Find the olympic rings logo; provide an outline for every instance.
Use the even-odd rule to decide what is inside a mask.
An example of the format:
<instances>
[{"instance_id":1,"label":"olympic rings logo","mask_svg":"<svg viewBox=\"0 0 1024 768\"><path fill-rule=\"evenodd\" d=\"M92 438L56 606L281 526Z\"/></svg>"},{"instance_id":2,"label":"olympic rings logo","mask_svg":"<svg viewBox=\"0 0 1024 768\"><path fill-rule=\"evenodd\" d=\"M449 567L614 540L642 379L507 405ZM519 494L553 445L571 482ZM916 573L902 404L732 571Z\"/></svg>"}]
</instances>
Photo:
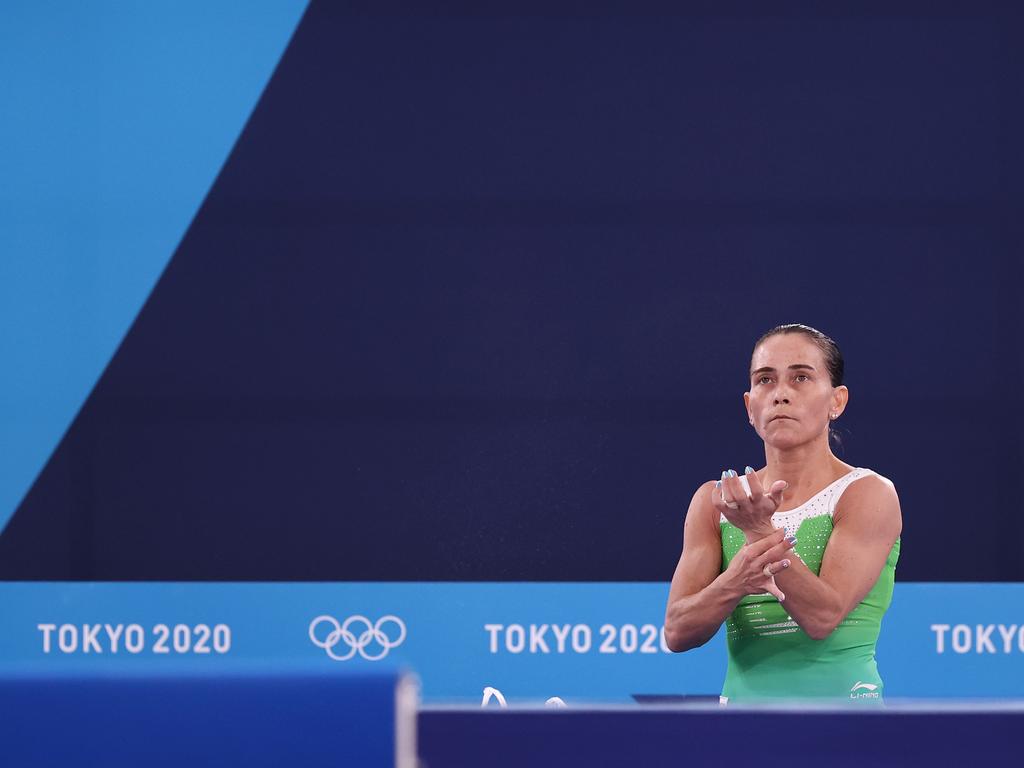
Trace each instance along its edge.
<instances>
[{"instance_id":1,"label":"olympic rings logo","mask_svg":"<svg viewBox=\"0 0 1024 768\"><path fill-rule=\"evenodd\" d=\"M328 656L335 661L344 661L350 659L357 653L368 661L376 661L385 657L391 649L401 644L405 639L407 632L404 622L395 615L382 616L375 624L362 615L350 616L342 623L330 615L321 615L314 619L309 625L309 636L314 645L325 649ZM318 637L318 628L322 625L327 625L329 630L325 637ZM335 653L339 645L342 646L342 653ZM384 631L394 625L391 633Z\"/></svg>"}]
</instances>

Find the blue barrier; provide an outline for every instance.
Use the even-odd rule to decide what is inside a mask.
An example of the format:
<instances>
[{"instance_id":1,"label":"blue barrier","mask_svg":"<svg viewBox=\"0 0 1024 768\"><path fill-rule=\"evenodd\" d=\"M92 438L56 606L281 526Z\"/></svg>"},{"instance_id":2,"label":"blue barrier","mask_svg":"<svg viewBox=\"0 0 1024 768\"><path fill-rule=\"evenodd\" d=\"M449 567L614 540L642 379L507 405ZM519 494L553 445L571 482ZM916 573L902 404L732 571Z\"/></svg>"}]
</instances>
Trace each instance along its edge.
<instances>
[{"instance_id":1,"label":"blue barrier","mask_svg":"<svg viewBox=\"0 0 1024 768\"><path fill-rule=\"evenodd\" d=\"M36 676L28 674L0 677L0 764L15 766L101 766L105 768L210 765L266 766L348 764L372 767L415 767L415 690L407 677L387 670L339 674L221 672L217 674L153 675L149 674Z\"/></svg>"},{"instance_id":2,"label":"blue barrier","mask_svg":"<svg viewBox=\"0 0 1024 768\"><path fill-rule=\"evenodd\" d=\"M911 705L880 711L835 711L815 709L649 708L569 710L465 710L430 708L419 713L420 758L432 768L459 768L463 766L561 768L568 766L601 766L607 768L672 765L689 767L780 763L790 768L842 768L1014 764L1024 720L1024 703L988 706L926 707Z\"/></svg>"}]
</instances>

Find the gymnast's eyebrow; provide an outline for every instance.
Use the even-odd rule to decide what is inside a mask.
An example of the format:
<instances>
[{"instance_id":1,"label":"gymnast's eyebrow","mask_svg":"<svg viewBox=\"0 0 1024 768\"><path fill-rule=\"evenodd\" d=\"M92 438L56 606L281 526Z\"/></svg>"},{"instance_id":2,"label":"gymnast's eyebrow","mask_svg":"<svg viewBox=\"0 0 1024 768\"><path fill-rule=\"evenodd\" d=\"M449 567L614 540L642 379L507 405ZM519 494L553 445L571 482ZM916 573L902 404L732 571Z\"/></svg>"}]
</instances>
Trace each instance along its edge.
<instances>
[{"instance_id":1,"label":"gymnast's eyebrow","mask_svg":"<svg viewBox=\"0 0 1024 768\"><path fill-rule=\"evenodd\" d=\"M794 364L789 366L788 365L788 370L793 370L804 369L813 371L817 370L814 367L808 364ZM751 377L764 373L772 373L776 372L776 369L772 367L763 367L751 372Z\"/></svg>"}]
</instances>

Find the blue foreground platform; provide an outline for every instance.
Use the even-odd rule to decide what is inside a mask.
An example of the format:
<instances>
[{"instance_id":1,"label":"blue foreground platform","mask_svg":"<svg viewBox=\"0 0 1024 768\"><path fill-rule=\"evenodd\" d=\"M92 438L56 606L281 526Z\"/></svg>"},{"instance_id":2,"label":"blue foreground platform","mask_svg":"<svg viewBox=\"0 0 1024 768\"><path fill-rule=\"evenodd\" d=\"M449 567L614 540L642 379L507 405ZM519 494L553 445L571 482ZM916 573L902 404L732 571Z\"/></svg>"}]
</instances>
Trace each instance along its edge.
<instances>
[{"instance_id":1,"label":"blue foreground platform","mask_svg":"<svg viewBox=\"0 0 1024 768\"><path fill-rule=\"evenodd\" d=\"M650 707L575 709L464 709L433 707L419 711L419 757L428 768L459 768L466 766L552 768L571 766L661 766L784 765L790 768L905 766L1019 765L1024 755L1024 702L985 703L907 704L865 711L790 708Z\"/></svg>"},{"instance_id":2,"label":"blue foreground platform","mask_svg":"<svg viewBox=\"0 0 1024 768\"><path fill-rule=\"evenodd\" d=\"M308 674L289 671L273 674L80 675L0 677L0 766L101 766L105 768L205 766L296 766L355 765L373 768L415 768L416 683L397 671L350 674Z\"/></svg>"}]
</instances>

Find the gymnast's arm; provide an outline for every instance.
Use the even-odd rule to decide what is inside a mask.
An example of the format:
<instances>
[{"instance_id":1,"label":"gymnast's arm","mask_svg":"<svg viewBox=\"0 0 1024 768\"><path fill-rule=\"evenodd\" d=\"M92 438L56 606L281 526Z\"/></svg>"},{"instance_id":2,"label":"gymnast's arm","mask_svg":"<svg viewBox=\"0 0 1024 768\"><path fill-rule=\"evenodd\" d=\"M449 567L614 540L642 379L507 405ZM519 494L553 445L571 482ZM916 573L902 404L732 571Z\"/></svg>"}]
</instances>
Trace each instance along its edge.
<instances>
[{"instance_id":1,"label":"gymnast's arm","mask_svg":"<svg viewBox=\"0 0 1024 768\"><path fill-rule=\"evenodd\" d=\"M833 517L834 527L825 550L820 570L817 576L796 557L792 558L792 567L776 574L776 582L786 595L785 609L809 636L818 640L826 638L850 612L861 602L877 581L890 551L901 532L902 522L899 500L894 486L888 480L872 475L860 479L850 485L841 496Z\"/></svg>"},{"instance_id":2,"label":"gymnast's arm","mask_svg":"<svg viewBox=\"0 0 1024 768\"><path fill-rule=\"evenodd\" d=\"M743 596L777 590L771 578L764 576L763 570L765 563L773 563L776 571L788 567L789 560L779 560L793 545L783 539L785 529L780 529L752 544L742 548L725 572L721 572L722 548L718 514L710 501L716 484L711 480L699 488L691 501L684 525L683 550L672 580L664 625L666 645L676 653L703 645L714 635Z\"/></svg>"}]
</instances>

